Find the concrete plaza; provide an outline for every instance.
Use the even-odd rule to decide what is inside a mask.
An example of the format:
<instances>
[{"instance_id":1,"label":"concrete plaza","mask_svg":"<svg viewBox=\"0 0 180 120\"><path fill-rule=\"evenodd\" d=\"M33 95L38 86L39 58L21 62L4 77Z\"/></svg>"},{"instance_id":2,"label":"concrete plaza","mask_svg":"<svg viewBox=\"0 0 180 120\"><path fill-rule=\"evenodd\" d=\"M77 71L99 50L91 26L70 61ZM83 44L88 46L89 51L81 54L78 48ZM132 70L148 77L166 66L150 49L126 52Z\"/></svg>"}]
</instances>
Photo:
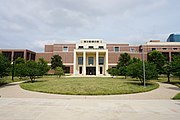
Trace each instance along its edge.
<instances>
[{"instance_id":1,"label":"concrete plaza","mask_svg":"<svg viewBox=\"0 0 180 120\"><path fill-rule=\"evenodd\" d=\"M76 96L56 95L27 91L20 88L18 84L13 83L0 88L0 120L100 120L98 119L105 120L118 120L122 119L129 120L139 120L143 119L148 120L179 120L180 116L180 101L171 100L170 98L180 91L180 89L173 85L165 84L160 83L160 87L157 89L149 92L141 93L126 95L99 96Z\"/></svg>"}]
</instances>

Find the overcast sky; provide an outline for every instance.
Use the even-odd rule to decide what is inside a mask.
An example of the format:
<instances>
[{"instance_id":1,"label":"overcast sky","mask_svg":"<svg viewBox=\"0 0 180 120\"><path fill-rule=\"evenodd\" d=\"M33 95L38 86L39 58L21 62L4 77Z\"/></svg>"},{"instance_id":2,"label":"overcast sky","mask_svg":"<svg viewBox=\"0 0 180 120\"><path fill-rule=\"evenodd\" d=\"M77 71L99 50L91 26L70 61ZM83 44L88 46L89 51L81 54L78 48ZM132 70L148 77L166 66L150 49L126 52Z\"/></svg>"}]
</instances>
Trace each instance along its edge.
<instances>
[{"instance_id":1,"label":"overcast sky","mask_svg":"<svg viewBox=\"0 0 180 120\"><path fill-rule=\"evenodd\" d=\"M180 33L180 0L0 0L0 48L24 48L32 50L38 52L43 52L45 44L62 43L74 43L78 42L83 38L89 39L94 38L103 39L107 43L128 43L132 45L142 44L152 39L158 39L165 42L167 38L170 33Z\"/></svg>"}]
</instances>

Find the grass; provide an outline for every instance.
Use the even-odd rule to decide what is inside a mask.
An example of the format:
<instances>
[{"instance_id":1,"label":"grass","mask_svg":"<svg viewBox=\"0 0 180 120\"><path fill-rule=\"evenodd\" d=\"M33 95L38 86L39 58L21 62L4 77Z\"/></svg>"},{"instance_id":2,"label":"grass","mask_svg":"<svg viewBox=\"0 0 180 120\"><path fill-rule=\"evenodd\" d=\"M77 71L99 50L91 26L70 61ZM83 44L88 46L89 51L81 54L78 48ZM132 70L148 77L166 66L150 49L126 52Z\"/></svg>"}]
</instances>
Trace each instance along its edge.
<instances>
[{"instance_id":1,"label":"grass","mask_svg":"<svg viewBox=\"0 0 180 120\"><path fill-rule=\"evenodd\" d=\"M14 77L14 81L12 81L12 76L5 76L7 77L0 78L0 86L13 82L17 82L22 80L26 80L29 79L25 77L21 79L17 78L19 77Z\"/></svg>"},{"instance_id":2,"label":"grass","mask_svg":"<svg viewBox=\"0 0 180 120\"><path fill-rule=\"evenodd\" d=\"M180 100L180 93L176 94L173 98L175 100Z\"/></svg>"},{"instance_id":3,"label":"grass","mask_svg":"<svg viewBox=\"0 0 180 120\"><path fill-rule=\"evenodd\" d=\"M66 77L59 78L52 76L50 77L45 77L38 79L39 80L33 83L29 82L28 82L20 84L20 86L24 89L32 91L35 91L49 93L58 94L77 95L108 95L125 94L136 93L149 91L154 89L158 88L159 85L158 84L153 82L149 82L145 88L141 85L139 84L140 82L136 80L129 79L111 78L103 78L97 77L87 78L78 78Z\"/></svg>"}]
</instances>

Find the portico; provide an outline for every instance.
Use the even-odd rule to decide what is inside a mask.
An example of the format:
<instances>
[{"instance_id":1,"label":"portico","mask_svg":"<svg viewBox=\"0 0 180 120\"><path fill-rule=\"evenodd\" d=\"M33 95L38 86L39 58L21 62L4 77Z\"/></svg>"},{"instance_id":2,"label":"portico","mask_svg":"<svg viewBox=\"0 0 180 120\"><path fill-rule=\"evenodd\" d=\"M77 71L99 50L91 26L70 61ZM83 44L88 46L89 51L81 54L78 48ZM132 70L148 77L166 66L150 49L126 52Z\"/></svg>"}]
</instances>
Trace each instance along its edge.
<instances>
[{"instance_id":1,"label":"portico","mask_svg":"<svg viewBox=\"0 0 180 120\"><path fill-rule=\"evenodd\" d=\"M82 76L89 75L94 75L98 76L103 75L107 75L108 63L108 50L104 49L75 49L74 52L74 75L84 75Z\"/></svg>"}]
</instances>

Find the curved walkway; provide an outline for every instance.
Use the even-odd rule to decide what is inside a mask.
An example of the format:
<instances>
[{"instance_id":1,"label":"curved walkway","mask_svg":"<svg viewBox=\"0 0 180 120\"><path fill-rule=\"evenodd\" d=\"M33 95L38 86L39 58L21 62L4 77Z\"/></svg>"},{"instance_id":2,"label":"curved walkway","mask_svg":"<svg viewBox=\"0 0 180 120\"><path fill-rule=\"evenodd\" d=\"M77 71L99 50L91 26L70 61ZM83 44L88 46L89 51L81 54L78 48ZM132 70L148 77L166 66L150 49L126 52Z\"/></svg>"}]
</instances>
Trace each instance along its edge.
<instances>
[{"instance_id":1,"label":"curved walkway","mask_svg":"<svg viewBox=\"0 0 180 120\"><path fill-rule=\"evenodd\" d=\"M64 95L52 94L36 92L28 91L21 88L20 89L19 83L21 82L14 82L16 83L11 83L4 86L0 87L0 96L3 98L40 98L57 99L110 99L117 100L115 99L122 100L127 100L131 99L136 100L144 100L161 99L170 99L174 96L179 92L180 92L180 88L179 88L176 86L170 84L160 83L158 84L160 85L158 89L153 90L149 92L138 93L134 94L114 95L96 96L89 96L71 95Z\"/></svg>"}]
</instances>

